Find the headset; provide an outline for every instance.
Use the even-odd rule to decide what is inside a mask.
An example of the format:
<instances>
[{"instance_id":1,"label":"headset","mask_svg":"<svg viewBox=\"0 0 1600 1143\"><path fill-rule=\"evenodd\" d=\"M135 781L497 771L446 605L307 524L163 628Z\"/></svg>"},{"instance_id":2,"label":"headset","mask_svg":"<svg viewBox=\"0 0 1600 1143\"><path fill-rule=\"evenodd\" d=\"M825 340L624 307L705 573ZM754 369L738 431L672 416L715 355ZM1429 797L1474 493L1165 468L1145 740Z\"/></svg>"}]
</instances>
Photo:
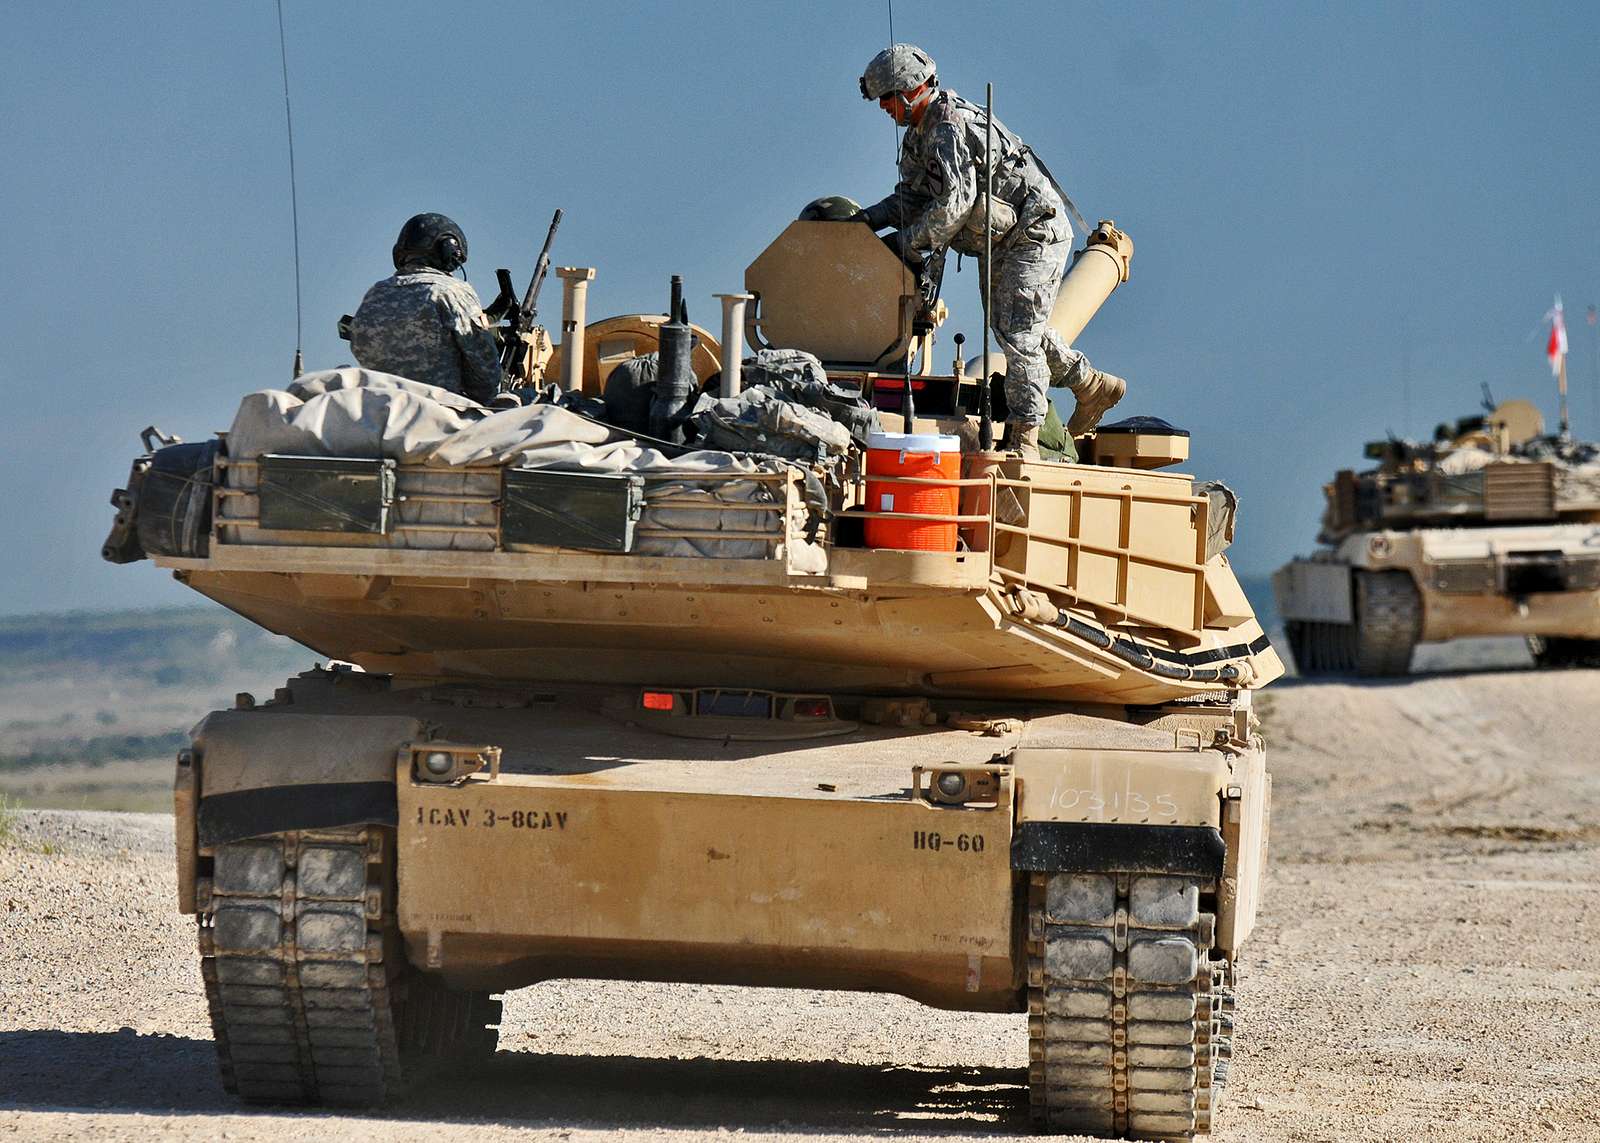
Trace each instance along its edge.
<instances>
[{"instance_id":1,"label":"headset","mask_svg":"<svg viewBox=\"0 0 1600 1143\"><path fill-rule=\"evenodd\" d=\"M445 234L435 244L434 253L442 268L447 273L452 273L466 262L466 255L458 238L452 234Z\"/></svg>"}]
</instances>

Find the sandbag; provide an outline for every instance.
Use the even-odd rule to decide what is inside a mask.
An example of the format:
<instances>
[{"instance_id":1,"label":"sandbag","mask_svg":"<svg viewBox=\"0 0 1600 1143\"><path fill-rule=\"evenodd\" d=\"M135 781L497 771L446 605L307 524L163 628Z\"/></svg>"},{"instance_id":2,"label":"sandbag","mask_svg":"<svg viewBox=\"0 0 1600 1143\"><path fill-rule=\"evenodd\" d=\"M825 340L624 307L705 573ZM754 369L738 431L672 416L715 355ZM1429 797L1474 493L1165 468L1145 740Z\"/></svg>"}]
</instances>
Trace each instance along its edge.
<instances>
[{"instance_id":1,"label":"sandbag","mask_svg":"<svg viewBox=\"0 0 1600 1143\"><path fill-rule=\"evenodd\" d=\"M636 433L647 433L649 429L649 414L659 370L659 355L652 353L631 358L617 365L607 378L604 388L604 410L603 419L609 423Z\"/></svg>"}]
</instances>

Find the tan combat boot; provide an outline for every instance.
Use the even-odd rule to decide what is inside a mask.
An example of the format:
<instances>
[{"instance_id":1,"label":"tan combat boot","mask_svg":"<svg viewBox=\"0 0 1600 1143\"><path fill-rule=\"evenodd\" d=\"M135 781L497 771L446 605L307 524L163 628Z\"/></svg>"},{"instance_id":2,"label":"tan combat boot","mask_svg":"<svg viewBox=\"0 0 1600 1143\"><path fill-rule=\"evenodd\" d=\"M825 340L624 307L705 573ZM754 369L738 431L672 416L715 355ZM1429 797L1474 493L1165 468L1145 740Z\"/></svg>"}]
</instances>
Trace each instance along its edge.
<instances>
[{"instance_id":1,"label":"tan combat boot","mask_svg":"<svg viewBox=\"0 0 1600 1143\"><path fill-rule=\"evenodd\" d=\"M1002 451L1019 453L1026 460L1041 460L1039 448L1039 426L1007 421L1001 445Z\"/></svg>"},{"instance_id":2,"label":"tan combat boot","mask_svg":"<svg viewBox=\"0 0 1600 1143\"><path fill-rule=\"evenodd\" d=\"M1099 423L1104 414L1118 403L1126 392L1126 383L1123 379L1091 367L1086 378L1069 390L1074 394L1076 405L1067 426L1069 436L1078 437L1093 430Z\"/></svg>"}]
</instances>

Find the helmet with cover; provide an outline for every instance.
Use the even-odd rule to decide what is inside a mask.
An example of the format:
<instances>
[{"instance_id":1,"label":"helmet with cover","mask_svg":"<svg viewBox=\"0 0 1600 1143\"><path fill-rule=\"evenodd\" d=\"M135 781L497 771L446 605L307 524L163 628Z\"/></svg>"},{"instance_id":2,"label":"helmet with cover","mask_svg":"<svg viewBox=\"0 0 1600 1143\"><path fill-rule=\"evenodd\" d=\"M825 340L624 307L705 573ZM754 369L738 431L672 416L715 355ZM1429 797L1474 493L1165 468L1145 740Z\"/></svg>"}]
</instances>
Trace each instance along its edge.
<instances>
[{"instance_id":1,"label":"helmet with cover","mask_svg":"<svg viewBox=\"0 0 1600 1143\"><path fill-rule=\"evenodd\" d=\"M855 221L863 215L860 205L854 200L845 196L827 196L812 201L803 208L798 217L802 221Z\"/></svg>"},{"instance_id":2,"label":"helmet with cover","mask_svg":"<svg viewBox=\"0 0 1600 1143\"><path fill-rule=\"evenodd\" d=\"M912 91L927 82L931 88L937 87L936 65L928 54L914 44L896 43L876 54L868 64L858 83L864 99L879 100L892 93Z\"/></svg>"},{"instance_id":3,"label":"helmet with cover","mask_svg":"<svg viewBox=\"0 0 1600 1143\"><path fill-rule=\"evenodd\" d=\"M415 215L404 224L392 250L393 264L397 270L410 263L421 263L449 274L467 261L467 241L461 229L453 220L442 214L430 212Z\"/></svg>"}]
</instances>

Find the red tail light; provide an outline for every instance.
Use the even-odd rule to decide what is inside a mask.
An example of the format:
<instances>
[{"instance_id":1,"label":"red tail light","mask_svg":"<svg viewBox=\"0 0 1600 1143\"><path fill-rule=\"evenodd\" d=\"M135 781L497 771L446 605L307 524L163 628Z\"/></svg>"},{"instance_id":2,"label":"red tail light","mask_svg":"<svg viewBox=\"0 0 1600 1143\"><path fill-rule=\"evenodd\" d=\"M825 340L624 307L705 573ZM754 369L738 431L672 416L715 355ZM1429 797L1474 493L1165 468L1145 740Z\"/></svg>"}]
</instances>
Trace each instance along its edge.
<instances>
[{"instance_id":1,"label":"red tail light","mask_svg":"<svg viewBox=\"0 0 1600 1143\"><path fill-rule=\"evenodd\" d=\"M675 706L675 696L673 692L647 691L642 692L642 707L647 710L671 712Z\"/></svg>"},{"instance_id":2,"label":"red tail light","mask_svg":"<svg viewBox=\"0 0 1600 1143\"><path fill-rule=\"evenodd\" d=\"M812 699L805 698L795 700L793 708L795 718L829 718L831 713L829 700L825 699Z\"/></svg>"}]
</instances>

